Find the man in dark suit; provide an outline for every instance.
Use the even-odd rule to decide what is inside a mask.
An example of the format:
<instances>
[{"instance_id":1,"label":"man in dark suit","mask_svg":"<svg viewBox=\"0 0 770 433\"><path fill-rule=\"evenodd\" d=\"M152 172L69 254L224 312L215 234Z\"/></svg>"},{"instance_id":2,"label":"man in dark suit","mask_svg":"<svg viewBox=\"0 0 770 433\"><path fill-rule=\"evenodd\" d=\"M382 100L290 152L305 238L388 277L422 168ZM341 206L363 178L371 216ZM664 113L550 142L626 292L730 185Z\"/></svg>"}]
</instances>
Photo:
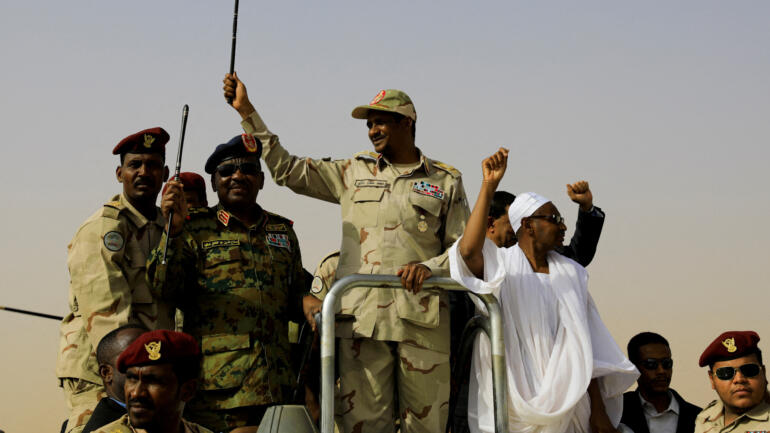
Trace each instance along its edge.
<instances>
[{"instance_id":1,"label":"man in dark suit","mask_svg":"<svg viewBox=\"0 0 770 433\"><path fill-rule=\"evenodd\" d=\"M640 373L637 390L624 393L624 407L621 422L632 429L636 433L694 433L695 420L701 408L687 402L675 391L669 387L672 378L673 364L669 344L665 338L658 334L650 332L643 332L633 337L629 342L627 348L628 357L636 366Z\"/></svg>"},{"instance_id":2,"label":"man in dark suit","mask_svg":"<svg viewBox=\"0 0 770 433\"><path fill-rule=\"evenodd\" d=\"M125 404L124 387L126 376L118 371L116 364L118 357L131 343L149 329L139 324L128 324L111 331L102 338L97 346L96 358L99 365L99 373L103 382L107 396L100 400L89 420L83 428L82 433L87 433L98 430L99 428L116 420L127 413Z\"/></svg>"}]
</instances>

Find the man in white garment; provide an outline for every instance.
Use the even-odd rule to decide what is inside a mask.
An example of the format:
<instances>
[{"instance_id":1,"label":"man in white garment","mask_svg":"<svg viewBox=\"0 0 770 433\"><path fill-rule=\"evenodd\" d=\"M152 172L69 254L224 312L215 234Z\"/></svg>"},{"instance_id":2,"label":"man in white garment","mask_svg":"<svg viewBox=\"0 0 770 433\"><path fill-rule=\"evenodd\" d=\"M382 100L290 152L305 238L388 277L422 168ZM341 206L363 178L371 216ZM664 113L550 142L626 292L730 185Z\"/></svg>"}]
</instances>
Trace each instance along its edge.
<instances>
[{"instance_id":1,"label":"man in white garment","mask_svg":"<svg viewBox=\"0 0 770 433\"><path fill-rule=\"evenodd\" d=\"M638 371L623 354L602 322L587 288L587 273L581 265L553 251L563 243L566 226L556 207L547 199L534 193L520 193L509 209L509 218L519 240L515 247L499 248L485 237L490 202L507 166L508 151L502 148L482 163L483 181L480 193L462 237L451 247L449 255L452 278L476 293L494 294L501 305L504 327L509 431L542 433L580 432L609 433L617 431L622 411L622 393L637 379ZM479 337L474 350L469 403L469 425L472 433L494 431L490 351L488 338Z\"/></svg>"}]
</instances>

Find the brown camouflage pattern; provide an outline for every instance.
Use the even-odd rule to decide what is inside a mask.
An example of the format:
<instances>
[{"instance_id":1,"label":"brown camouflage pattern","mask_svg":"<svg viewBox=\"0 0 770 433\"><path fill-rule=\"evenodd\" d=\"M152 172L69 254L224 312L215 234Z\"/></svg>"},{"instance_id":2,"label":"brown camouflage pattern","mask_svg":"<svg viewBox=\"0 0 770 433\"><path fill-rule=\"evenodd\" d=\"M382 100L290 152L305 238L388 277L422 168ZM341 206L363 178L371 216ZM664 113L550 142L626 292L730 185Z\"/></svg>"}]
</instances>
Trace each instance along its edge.
<instances>
[{"instance_id":1,"label":"brown camouflage pattern","mask_svg":"<svg viewBox=\"0 0 770 433\"><path fill-rule=\"evenodd\" d=\"M370 274L395 274L402 265L415 261L421 262L429 267L435 276L448 276L448 262L445 250L462 234L469 212L460 172L452 167L421 155L418 168L401 173L383 157L373 152L361 152L346 160L315 159L293 156L281 146L278 137L267 129L256 111L241 123L245 131L263 142L263 158L277 184L287 186L297 193L340 204L342 209L342 245L336 279L355 273ZM402 341L441 352L449 353L449 320L439 321L439 306L447 303L447 295L426 289L417 294L411 294L399 289L377 289L362 288L349 291L342 298L339 314L350 319L338 324L337 336L349 338L368 337L379 340ZM421 181L438 188L444 195L440 198L417 193L413 189Z\"/></svg>"},{"instance_id":2,"label":"brown camouflage pattern","mask_svg":"<svg viewBox=\"0 0 770 433\"><path fill-rule=\"evenodd\" d=\"M97 433L142 433L146 431L142 429L137 429L131 426L128 415L123 415L121 418L96 430ZM202 426L186 420L182 419L185 433L213 433L212 431Z\"/></svg>"},{"instance_id":3,"label":"brown camouflage pattern","mask_svg":"<svg viewBox=\"0 0 770 433\"><path fill-rule=\"evenodd\" d=\"M163 328L174 329L173 310L166 304L154 298L146 280L146 262L153 248L158 245L164 226L164 221L159 208L155 220L149 221L130 204L122 195L118 195L85 221L77 231L68 248L68 266L70 274L69 304L70 312L63 320L60 327L60 341L55 374L61 381L69 409L91 406L92 411L101 397L98 391L78 395L76 403L74 392L87 388L103 390L95 355L95 348L103 336L117 327L130 323L141 323L151 329ZM124 245L114 251L106 247L104 237L111 232L119 233ZM85 423L89 419L71 411L69 429ZM87 404L83 401L88 394L94 400ZM69 385L64 387L66 378Z\"/></svg>"},{"instance_id":4,"label":"brown camouflage pattern","mask_svg":"<svg viewBox=\"0 0 770 433\"><path fill-rule=\"evenodd\" d=\"M449 355L401 343L379 341L368 339L350 339L344 338L339 340L338 360L341 388L336 397L335 419L342 431L347 433L360 432L395 432L394 418L400 418L401 431L425 433L444 432L449 411ZM394 387L406 382L410 386L400 386L398 390L398 405L395 401ZM397 415L392 412L399 407Z\"/></svg>"},{"instance_id":5,"label":"brown camouflage pattern","mask_svg":"<svg viewBox=\"0 0 770 433\"><path fill-rule=\"evenodd\" d=\"M304 278L298 241L289 220L262 210L259 224L247 227L231 214L226 225L217 218L217 212L224 211L219 204L205 212L194 213L185 224L183 232L169 243L167 265L161 265L162 251L160 247L154 251L148 265L148 276L157 292L184 311L184 331L196 337L200 344L203 357L202 376L197 396L187 405L188 418L195 421L197 413L242 407L284 402L289 396L285 389L293 385L291 367L289 361L288 320L302 321L301 297L304 293ZM288 240L288 248L271 245L267 237L277 235Z\"/></svg>"}]
</instances>

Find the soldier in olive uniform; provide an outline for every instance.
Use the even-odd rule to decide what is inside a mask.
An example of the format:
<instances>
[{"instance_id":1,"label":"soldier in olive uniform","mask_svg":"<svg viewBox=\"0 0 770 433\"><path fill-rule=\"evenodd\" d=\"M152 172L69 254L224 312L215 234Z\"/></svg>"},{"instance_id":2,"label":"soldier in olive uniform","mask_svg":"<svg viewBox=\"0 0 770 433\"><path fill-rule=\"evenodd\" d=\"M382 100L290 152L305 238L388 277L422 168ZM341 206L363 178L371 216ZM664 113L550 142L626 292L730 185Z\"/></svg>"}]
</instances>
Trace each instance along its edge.
<instances>
[{"instance_id":1,"label":"soldier in olive uniform","mask_svg":"<svg viewBox=\"0 0 770 433\"><path fill-rule=\"evenodd\" d=\"M155 203L163 182L168 176L168 169L165 165L165 144L170 137L165 130L156 127L135 133L124 139L113 149L113 154L120 155L120 164L116 171L117 180L123 185L123 193L114 197L84 222L77 231L68 248L68 266L71 278L69 297L70 313L62 321L56 373L64 390L69 412L67 431L81 431L100 399L106 396L99 373L95 352L98 342L109 332L127 323L140 323L150 329L173 327L173 311L153 297L146 281L146 261L152 249L157 246L164 228L164 218Z\"/></svg>"},{"instance_id":2,"label":"soldier in olive uniform","mask_svg":"<svg viewBox=\"0 0 770 433\"><path fill-rule=\"evenodd\" d=\"M469 212L460 172L452 167L427 157L415 146L416 111L409 97L400 90L383 90L367 105L356 107L351 116L367 121L368 134L376 152L361 152L348 159L334 161L293 156L281 146L277 136L269 131L248 98L245 86L236 76L227 74L223 92L241 116L244 130L261 141L265 149L263 158L277 184L289 186L294 192L341 205L343 236L336 279L352 274L398 274L406 290L361 288L349 291L341 299L336 333L339 338L338 366L341 376L337 412L342 418L342 431L393 432L395 417L400 417L402 432L435 432L444 430L447 418L450 379L449 356L450 349L448 295L436 290L420 291L423 281L432 275L448 276L448 268L445 250L462 234Z\"/></svg>"},{"instance_id":3,"label":"soldier in olive uniform","mask_svg":"<svg viewBox=\"0 0 770 433\"><path fill-rule=\"evenodd\" d=\"M730 331L722 334L709 345L700 357L699 366L709 366L708 376L713 389L717 392L719 399L711 402L697 417L695 423L695 433L752 432L770 432L770 406L768 402L766 369L762 361L762 353L757 344L760 338L755 331Z\"/></svg>"},{"instance_id":4,"label":"soldier in olive uniform","mask_svg":"<svg viewBox=\"0 0 770 433\"><path fill-rule=\"evenodd\" d=\"M180 182L171 181L162 201L163 213L174 210L174 219L166 265L162 265L163 243L153 252L148 269L148 277L161 295L185 312L184 331L194 336L200 343L203 356L202 376L198 393L188 406L186 417L217 432L247 425L258 425L267 406L288 402L293 376L289 360L288 321L304 321L303 307L320 309L320 301L308 295L298 241L290 220L263 210L255 201L264 181L259 159L262 146L250 136L244 134L218 146L206 163L205 170L212 175L212 184L219 197L219 205L193 212L185 220L186 206Z\"/></svg>"}]
</instances>

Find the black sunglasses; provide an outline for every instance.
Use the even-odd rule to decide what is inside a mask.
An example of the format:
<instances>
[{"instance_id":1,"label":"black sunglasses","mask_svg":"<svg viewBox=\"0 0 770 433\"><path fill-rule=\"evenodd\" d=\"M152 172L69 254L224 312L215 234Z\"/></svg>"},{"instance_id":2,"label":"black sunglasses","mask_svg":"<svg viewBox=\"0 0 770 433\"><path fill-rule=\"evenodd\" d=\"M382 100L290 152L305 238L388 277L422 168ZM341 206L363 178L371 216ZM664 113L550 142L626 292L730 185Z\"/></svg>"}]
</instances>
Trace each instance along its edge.
<instances>
[{"instance_id":1,"label":"black sunglasses","mask_svg":"<svg viewBox=\"0 0 770 433\"><path fill-rule=\"evenodd\" d=\"M564 219L561 215L557 215L553 214L551 215L534 215L527 217L530 218L538 218L545 219L554 224L558 225L563 224L565 220Z\"/></svg>"},{"instance_id":2,"label":"black sunglasses","mask_svg":"<svg viewBox=\"0 0 770 433\"><path fill-rule=\"evenodd\" d=\"M659 359L649 358L641 361L642 367L647 370L656 370L659 364L666 370L670 370L673 365L673 360L670 358Z\"/></svg>"},{"instance_id":3,"label":"black sunglasses","mask_svg":"<svg viewBox=\"0 0 770 433\"><path fill-rule=\"evenodd\" d=\"M228 177L234 174L238 170L245 175L255 175L260 172L260 168L258 164L253 162L244 162L239 164L231 163L224 164L217 166L216 170L218 174L222 177Z\"/></svg>"},{"instance_id":4,"label":"black sunglasses","mask_svg":"<svg viewBox=\"0 0 770 433\"><path fill-rule=\"evenodd\" d=\"M735 375L736 371L740 370L741 374L746 378L751 378L756 376L760 373L761 369L760 365L751 363L753 364L745 364L738 367L722 367L715 369L714 373L716 377L722 380L731 380Z\"/></svg>"}]
</instances>

